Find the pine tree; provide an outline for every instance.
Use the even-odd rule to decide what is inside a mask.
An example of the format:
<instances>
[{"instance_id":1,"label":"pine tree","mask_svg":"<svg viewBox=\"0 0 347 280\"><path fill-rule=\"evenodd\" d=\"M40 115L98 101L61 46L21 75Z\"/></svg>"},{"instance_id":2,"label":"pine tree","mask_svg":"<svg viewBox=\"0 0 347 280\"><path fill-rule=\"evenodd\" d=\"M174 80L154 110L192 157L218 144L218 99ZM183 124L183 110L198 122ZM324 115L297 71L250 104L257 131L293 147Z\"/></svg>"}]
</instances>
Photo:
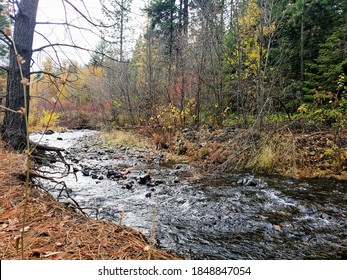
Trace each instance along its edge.
<instances>
[{"instance_id":1,"label":"pine tree","mask_svg":"<svg viewBox=\"0 0 347 280\"><path fill-rule=\"evenodd\" d=\"M107 29L103 39L108 43L109 50L118 61L122 62L129 58L127 52L129 51L128 46L131 35L130 21L131 17L131 8L132 0L102 0L102 10L105 16L106 20L106 25L110 26L111 25L113 29Z\"/></svg>"}]
</instances>

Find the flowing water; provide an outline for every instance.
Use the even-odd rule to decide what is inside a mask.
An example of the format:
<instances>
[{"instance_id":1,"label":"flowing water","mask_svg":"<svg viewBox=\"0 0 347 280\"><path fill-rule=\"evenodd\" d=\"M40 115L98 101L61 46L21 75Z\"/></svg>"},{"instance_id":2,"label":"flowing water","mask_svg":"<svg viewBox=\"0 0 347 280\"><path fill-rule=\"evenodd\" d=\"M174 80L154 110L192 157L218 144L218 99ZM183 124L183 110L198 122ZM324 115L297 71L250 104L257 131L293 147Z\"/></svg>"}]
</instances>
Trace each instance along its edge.
<instances>
[{"instance_id":1,"label":"flowing water","mask_svg":"<svg viewBox=\"0 0 347 280\"><path fill-rule=\"evenodd\" d=\"M173 252L187 259L347 259L347 183L331 180L299 180L276 177L255 176L248 174L219 174L215 176L207 176L194 182L196 171L188 165L167 163L162 157L140 150L130 150L125 147L116 149L102 147L102 143L93 140L94 131L71 131L44 136L41 140L44 144L66 148L65 156L73 166L76 173L63 179L69 188L69 195L94 217L109 219L139 230L149 238L155 239L160 248ZM60 187L52 186L50 191L56 196L60 193ZM41 136L33 135L31 139L36 140ZM62 200L69 200L66 196L60 196ZM59 169L62 165L57 164L55 168Z\"/></svg>"}]
</instances>

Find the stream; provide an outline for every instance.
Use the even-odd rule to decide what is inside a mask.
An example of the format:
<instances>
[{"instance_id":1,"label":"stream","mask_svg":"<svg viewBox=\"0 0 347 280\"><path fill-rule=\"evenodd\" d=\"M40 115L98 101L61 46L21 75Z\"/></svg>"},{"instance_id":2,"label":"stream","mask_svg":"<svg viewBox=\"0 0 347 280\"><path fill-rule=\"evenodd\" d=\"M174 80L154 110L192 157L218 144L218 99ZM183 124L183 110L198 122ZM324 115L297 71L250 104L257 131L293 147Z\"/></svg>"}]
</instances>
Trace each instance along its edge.
<instances>
[{"instance_id":1,"label":"stream","mask_svg":"<svg viewBox=\"0 0 347 280\"><path fill-rule=\"evenodd\" d=\"M64 156L76 172L62 179L68 187L70 196L94 218L111 220L129 226L142 232L150 239L155 239L159 248L173 252L186 259L347 259L347 182L323 179L307 180L299 180L280 177L267 177L249 174L220 174L195 180L199 172L187 164L171 163L157 154L138 149L130 149L126 147L110 148L94 138L96 131L70 131L41 136L37 134L32 134L31 139L52 146L65 148ZM44 184L56 198L61 191L61 186ZM64 168L61 163L52 164L49 168L56 171ZM58 200L67 201L68 197L62 195Z\"/></svg>"}]
</instances>

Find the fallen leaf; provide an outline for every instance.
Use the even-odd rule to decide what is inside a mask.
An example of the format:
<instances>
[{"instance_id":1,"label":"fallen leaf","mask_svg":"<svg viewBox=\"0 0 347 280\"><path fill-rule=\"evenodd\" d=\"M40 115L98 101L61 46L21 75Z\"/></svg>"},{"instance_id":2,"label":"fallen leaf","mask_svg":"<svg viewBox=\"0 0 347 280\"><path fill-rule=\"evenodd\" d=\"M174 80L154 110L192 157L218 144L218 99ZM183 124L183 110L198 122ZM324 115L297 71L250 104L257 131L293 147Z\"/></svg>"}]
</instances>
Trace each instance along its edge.
<instances>
[{"instance_id":1,"label":"fallen leaf","mask_svg":"<svg viewBox=\"0 0 347 280\"><path fill-rule=\"evenodd\" d=\"M278 231L281 231L281 226L279 225L273 225L273 228Z\"/></svg>"}]
</instances>

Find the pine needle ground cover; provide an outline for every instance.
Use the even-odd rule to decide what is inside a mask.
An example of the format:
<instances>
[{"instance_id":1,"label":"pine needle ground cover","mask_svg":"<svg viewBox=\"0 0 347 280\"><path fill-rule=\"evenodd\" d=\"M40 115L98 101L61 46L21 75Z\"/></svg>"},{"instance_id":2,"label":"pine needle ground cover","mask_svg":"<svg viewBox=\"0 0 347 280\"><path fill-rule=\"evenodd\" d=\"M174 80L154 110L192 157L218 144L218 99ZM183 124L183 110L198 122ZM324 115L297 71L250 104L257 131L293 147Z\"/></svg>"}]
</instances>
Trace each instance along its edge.
<instances>
[{"instance_id":1,"label":"pine needle ground cover","mask_svg":"<svg viewBox=\"0 0 347 280\"><path fill-rule=\"evenodd\" d=\"M177 257L166 252L156 249L148 242L143 234L126 226L121 226L109 221L91 219L58 202L49 194L32 187L30 193L26 222L24 229L24 259L79 260L105 260L109 259L118 260L178 259ZM6 151L0 147L0 154L1 158L0 169L0 259L21 259L21 237L24 202L24 184L17 178L17 174L23 174L25 168L23 155Z\"/></svg>"}]
</instances>

